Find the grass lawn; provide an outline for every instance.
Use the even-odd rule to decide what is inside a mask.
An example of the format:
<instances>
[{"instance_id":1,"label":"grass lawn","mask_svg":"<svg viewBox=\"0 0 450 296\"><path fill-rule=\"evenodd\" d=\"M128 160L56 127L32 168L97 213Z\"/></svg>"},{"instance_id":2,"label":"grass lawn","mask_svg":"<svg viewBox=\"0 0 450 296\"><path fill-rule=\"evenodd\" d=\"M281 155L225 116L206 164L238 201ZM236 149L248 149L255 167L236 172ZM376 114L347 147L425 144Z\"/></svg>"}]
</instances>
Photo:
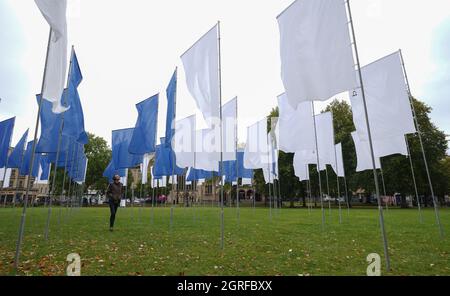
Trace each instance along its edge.
<instances>
[{"instance_id":1,"label":"grass lawn","mask_svg":"<svg viewBox=\"0 0 450 296\"><path fill-rule=\"evenodd\" d=\"M388 209L385 215L392 269L390 273L385 272L382 242L378 222L378 211L374 209L365 209L343 210L343 223L339 224L337 208L325 213L327 221L325 231L321 230L321 211L317 208L310 213L307 209L285 209L274 211L271 222L268 209L241 208L239 224L235 208L225 208L225 249L220 251L220 212L218 208L174 208L174 224L170 227L170 208L134 208L118 209L115 232L109 232L109 208L85 208L61 211L61 224L58 223L60 208L53 208L49 241L44 240L44 229L48 209L34 208L28 210L23 248L18 275L65 275L67 265L66 256L71 253L80 253L82 264L81 275L313 275L365 275L367 266L366 258L369 253L379 253L382 257L382 275L450 275L450 209L442 209L440 213L446 237L441 240L435 223L433 209L424 210L424 224L420 224L417 210ZM13 262L20 218L22 209L0 208L0 275L13 275Z\"/></svg>"}]
</instances>

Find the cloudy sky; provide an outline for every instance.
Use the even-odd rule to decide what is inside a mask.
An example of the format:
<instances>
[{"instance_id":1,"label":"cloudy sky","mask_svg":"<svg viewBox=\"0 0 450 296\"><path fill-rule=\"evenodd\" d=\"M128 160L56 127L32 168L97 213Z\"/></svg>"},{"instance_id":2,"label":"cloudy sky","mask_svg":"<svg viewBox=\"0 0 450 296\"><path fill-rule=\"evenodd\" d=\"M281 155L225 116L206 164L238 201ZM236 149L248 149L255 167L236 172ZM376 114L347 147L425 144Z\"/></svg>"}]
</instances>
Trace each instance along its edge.
<instances>
[{"instance_id":1,"label":"cloudy sky","mask_svg":"<svg viewBox=\"0 0 450 296\"><path fill-rule=\"evenodd\" d=\"M159 135L164 134L164 119L166 110L165 89L175 68L179 67L179 82L177 108L177 118L183 118L197 112L194 101L187 90L180 55L219 20L221 21L222 40L223 92L224 103L235 96L239 97L239 139L242 143L246 138L246 127L263 118L276 104L276 97L283 92L280 76L279 37L276 16L293 0L163 0L68 0L68 21L69 45L74 44L84 77L79 89L84 110L86 129L110 141L111 130L134 126L137 113L134 105L138 102L160 92ZM450 134L449 104L450 88L450 0L417 1L413 0L352 0L352 7L361 61L363 65L402 48L414 95L433 107L432 119L439 128ZM34 95L40 92L49 27L32 0L0 0L0 120L17 115L13 144L17 141L26 128L33 127L37 110Z\"/></svg>"}]
</instances>

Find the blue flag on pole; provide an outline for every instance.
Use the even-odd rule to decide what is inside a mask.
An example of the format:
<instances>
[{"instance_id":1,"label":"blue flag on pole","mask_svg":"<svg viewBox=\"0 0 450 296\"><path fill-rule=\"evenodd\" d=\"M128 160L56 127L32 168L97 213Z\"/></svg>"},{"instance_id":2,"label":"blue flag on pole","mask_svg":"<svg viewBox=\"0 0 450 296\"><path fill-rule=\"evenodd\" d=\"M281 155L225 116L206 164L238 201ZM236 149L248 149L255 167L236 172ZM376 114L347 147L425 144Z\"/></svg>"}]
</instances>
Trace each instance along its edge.
<instances>
[{"instance_id":1,"label":"blue flag on pole","mask_svg":"<svg viewBox=\"0 0 450 296\"><path fill-rule=\"evenodd\" d=\"M238 170L237 168L238 173L238 177L241 178L253 179L254 171L251 169L246 169L244 166L244 153L243 151L239 151L237 152Z\"/></svg>"},{"instance_id":2,"label":"blue flag on pole","mask_svg":"<svg viewBox=\"0 0 450 296\"><path fill-rule=\"evenodd\" d=\"M69 75L70 77L67 90L65 90L65 105L71 108L65 112L64 117L64 125L63 134L69 136L73 137L79 142L83 144L88 144L88 139L84 125L84 116L80 98L79 94L77 89L83 78L75 51L72 48L72 54L71 59L72 63L70 73Z\"/></svg>"},{"instance_id":3,"label":"blue flag on pole","mask_svg":"<svg viewBox=\"0 0 450 296\"><path fill-rule=\"evenodd\" d=\"M23 160L20 170L20 175L25 176L29 175L34 176L32 177L37 177L39 172L39 166L41 154L37 153L35 154L33 166L33 170L30 175L30 166L30 165L32 153L32 149L33 143L35 141L32 141L28 142L26 151Z\"/></svg>"},{"instance_id":4,"label":"blue flag on pole","mask_svg":"<svg viewBox=\"0 0 450 296\"><path fill-rule=\"evenodd\" d=\"M126 168L122 169L116 169L115 170L113 161L112 159L103 173L103 177L109 178L107 179L111 182L114 176L114 175L118 175L121 177L125 177L126 175Z\"/></svg>"},{"instance_id":5,"label":"blue flag on pole","mask_svg":"<svg viewBox=\"0 0 450 296\"><path fill-rule=\"evenodd\" d=\"M113 161L115 169L128 168L132 168L138 165L143 162L143 154L139 155L139 154L134 155L129 153L129 147L133 134L134 128L127 129L117 130L112 131L112 153Z\"/></svg>"},{"instance_id":6,"label":"blue flag on pole","mask_svg":"<svg viewBox=\"0 0 450 296\"><path fill-rule=\"evenodd\" d=\"M28 128L14 148L11 154L9 155L7 167L10 168L20 168L21 166L22 160L25 150L25 146L27 142L28 132Z\"/></svg>"},{"instance_id":7,"label":"blue flag on pole","mask_svg":"<svg viewBox=\"0 0 450 296\"><path fill-rule=\"evenodd\" d=\"M156 146L155 160L154 167L154 175L158 177L176 175L183 175L185 170L176 166L175 158L175 154L171 147L167 147L163 144ZM175 168L173 170L174 164Z\"/></svg>"},{"instance_id":8,"label":"blue flag on pole","mask_svg":"<svg viewBox=\"0 0 450 296\"><path fill-rule=\"evenodd\" d=\"M213 176L217 176L217 173L198 169L190 168L189 173L186 179L188 181L197 181L201 179L209 180L213 178Z\"/></svg>"},{"instance_id":9,"label":"blue flag on pole","mask_svg":"<svg viewBox=\"0 0 450 296\"><path fill-rule=\"evenodd\" d=\"M48 156L44 155L42 155L40 161L42 172L40 179L42 181L50 180L49 179L50 171L50 163L48 159Z\"/></svg>"},{"instance_id":10,"label":"blue flag on pole","mask_svg":"<svg viewBox=\"0 0 450 296\"><path fill-rule=\"evenodd\" d=\"M5 166L7 161L9 149L10 148L11 140L15 122L15 117L12 118L1 122L0 123L0 168L6 167Z\"/></svg>"},{"instance_id":11,"label":"blue flag on pole","mask_svg":"<svg viewBox=\"0 0 450 296\"><path fill-rule=\"evenodd\" d=\"M62 114L53 113L52 108L52 103L46 100L42 100L40 115L41 127L41 132L39 140L36 147L36 153L56 153L58 148L59 132L61 127L62 119ZM60 151L66 151L69 143L66 141L62 140L60 148ZM36 95L38 104L40 100L41 95Z\"/></svg>"},{"instance_id":12,"label":"blue flag on pole","mask_svg":"<svg viewBox=\"0 0 450 296\"><path fill-rule=\"evenodd\" d=\"M174 122L176 117L176 100L177 78L177 71L176 69L166 90L167 100L167 113L166 122L165 141L164 145L167 147L171 147L171 143L173 136L175 132L174 126Z\"/></svg>"},{"instance_id":13,"label":"blue flag on pole","mask_svg":"<svg viewBox=\"0 0 450 296\"><path fill-rule=\"evenodd\" d=\"M155 152L156 138L157 128L158 114L159 94L154 96L135 105L138 112L138 117L132 136L128 150L132 154L141 154L141 155Z\"/></svg>"}]
</instances>

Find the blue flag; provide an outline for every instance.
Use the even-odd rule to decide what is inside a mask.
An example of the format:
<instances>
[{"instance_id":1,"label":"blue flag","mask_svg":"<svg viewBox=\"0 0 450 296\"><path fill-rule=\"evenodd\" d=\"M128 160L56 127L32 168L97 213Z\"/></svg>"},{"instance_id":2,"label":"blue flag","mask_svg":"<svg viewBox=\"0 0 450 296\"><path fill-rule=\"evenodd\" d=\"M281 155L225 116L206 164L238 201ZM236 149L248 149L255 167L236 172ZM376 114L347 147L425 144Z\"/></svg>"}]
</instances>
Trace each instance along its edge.
<instances>
[{"instance_id":1,"label":"blue flag","mask_svg":"<svg viewBox=\"0 0 450 296\"><path fill-rule=\"evenodd\" d=\"M128 149L129 153L134 154L145 154L155 152L156 138L157 129L159 96L158 94L140 103L136 104L136 106L138 113L138 117L133 133L130 144Z\"/></svg>"},{"instance_id":2,"label":"blue flag","mask_svg":"<svg viewBox=\"0 0 450 296\"><path fill-rule=\"evenodd\" d=\"M103 177L109 178L107 179L111 182L114 176L114 175L118 175L121 177L125 177L126 173L126 169L115 169L114 166L113 160L111 160L109 164L103 173Z\"/></svg>"},{"instance_id":3,"label":"blue flag","mask_svg":"<svg viewBox=\"0 0 450 296\"><path fill-rule=\"evenodd\" d=\"M134 128L125 129L112 131L112 152L113 162L115 169L128 168L132 168L138 165L143 162L143 154L139 155L139 154L135 155L129 153L129 147L133 134Z\"/></svg>"},{"instance_id":4,"label":"blue flag","mask_svg":"<svg viewBox=\"0 0 450 296\"><path fill-rule=\"evenodd\" d=\"M7 167L10 168L19 168L21 167L22 159L24 155L25 150L25 146L27 142L28 132L28 128L14 148L8 159L8 163Z\"/></svg>"},{"instance_id":5,"label":"blue flag","mask_svg":"<svg viewBox=\"0 0 450 296\"><path fill-rule=\"evenodd\" d=\"M212 176L217 176L217 173L215 172L211 172L203 170L190 168L189 173L186 179L188 181L196 181L201 179L210 180L214 177Z\"/></svg>"},{"instance_id":6,"label":"blue flag","mask_svg":"<svg viewBox=\"0 0 450 296\"><path fill-rule=\"evenodd\" d=\"M165 143L164 143L166 147L171 147L171 142L175 131L174 126L174 122L176 115L176 100L177 78L177 71L176 69L166 90L167 100L167 111L166 124L165 139Z\"/></svg>"},{"instance_id":7,"label":"blue flag","mask_svg":"<svg viewBox=\"0 0 450 296\"><path fill-rule=\"evenodd\" d=\"M79 94L77 89L83 78L75 51L72 50L71 62L70 77L67 90L65 90L64 105L71 108L65 112L64 117L64 125L63 134L69 136L73 137L79 142L83 144L88 144L88 139L84 125L84 116Z\"/></svg>"},{"instance_id":8,"label":"blue flag","mask_svg":"<svg viewBox=\"0 0 450 296\"><path fill-rule=\"evenodd\" d=\"M29 141L31 142L28 142L27 147L25 154L23 158L23 162L20 168L20 175L25 176L29 175L34 176L32 177L37 177L39 172L39 166L41 154L37 153L35 155L33 165L33 170L30 175L30 167L31 162L33 141Z\"/></svg>"},{"instance_id":9,"label":"blue flag","mask_svg":"<svg viewBox=\"0 0 450 296\"><path fill-rule=\"evenodd\" d=\"M15 122L15 117L12 118L1 122L0 123L0 168L2 168L6 166L10 145Z\"/></svg>"},{"instance_id":10,"label":"blue flag","mask_svg":"<svg viewBox=\"0 0 450 296\"><path fill-rule=\"evenodd\" d=\"M41 131L40 138L36 147L36 153L56 153L58 148L59 134L61 126L62 120L62 114L53 113L52 108L52 103L46 100L42 100L41 111L40 110ZM68 147L68 141L62 140L60 148L60 151L66 151ZM41 95L36 95L38 104L40 100Z\"/></svg>"},{"instance_id":11,"label":"blue flag","mask_svg":"<svg viewBox=\"0 0 450 296\"><path fill-rule=\"evenodd\" d=\"M155 161L154 166L154 176L160 177L164 176L179 175L183 175L185 170L176 166L175 158L175 154L171 147L167 147L162 144L156 147ZM175 169L174 167L175 164Z\"/></svg>"},{"instance_id":12,"label":"blue flag","mask_svg":"<svg viewBox=\"0 0 450 296\"><path fill-rule=\"evenodd\" d=\"M243 178L252 179L254 174L254 171L251 169L246 169L244 166L244 152L242 151L238 151L237 154L238 170L237 168L239 178Z\"/></svg>"},{"instance_id":13,"label":"blue flag","mask_svg":"<svg viewBox=\"0 0 450 296\"><path fill-rule=\"evenodd\" d=\"M42 171L42 173L40 179L42 181L49 180L50 170L50 163L48 159L48 156L44 155L43 154L40 158L40 163Z\"/></svg>"}]
</instances>

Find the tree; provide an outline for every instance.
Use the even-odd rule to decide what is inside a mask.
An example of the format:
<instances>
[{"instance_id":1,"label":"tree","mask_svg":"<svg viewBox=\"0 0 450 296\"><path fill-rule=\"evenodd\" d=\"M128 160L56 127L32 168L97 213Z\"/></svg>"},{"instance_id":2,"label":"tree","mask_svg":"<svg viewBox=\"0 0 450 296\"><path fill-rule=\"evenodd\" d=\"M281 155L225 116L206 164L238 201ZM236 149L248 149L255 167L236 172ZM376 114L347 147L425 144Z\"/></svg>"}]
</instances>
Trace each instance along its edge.
<instances>
[{"instance_id":1,"label":"tree","mask_svg":"<svg viewBox=\"0 0 450 296\"><path fill-rule=\"evenodd\" d=\"M96 190L105 190L108 184L107 178L103 177L103 173L109 163L111 159L112 153L106 141L106 140L91 133L88 134L89 143L85 147L85 153L88 159L88 166L86 174L86 180L85 184L87 189Z\"/></svg>"}]
</instances>

